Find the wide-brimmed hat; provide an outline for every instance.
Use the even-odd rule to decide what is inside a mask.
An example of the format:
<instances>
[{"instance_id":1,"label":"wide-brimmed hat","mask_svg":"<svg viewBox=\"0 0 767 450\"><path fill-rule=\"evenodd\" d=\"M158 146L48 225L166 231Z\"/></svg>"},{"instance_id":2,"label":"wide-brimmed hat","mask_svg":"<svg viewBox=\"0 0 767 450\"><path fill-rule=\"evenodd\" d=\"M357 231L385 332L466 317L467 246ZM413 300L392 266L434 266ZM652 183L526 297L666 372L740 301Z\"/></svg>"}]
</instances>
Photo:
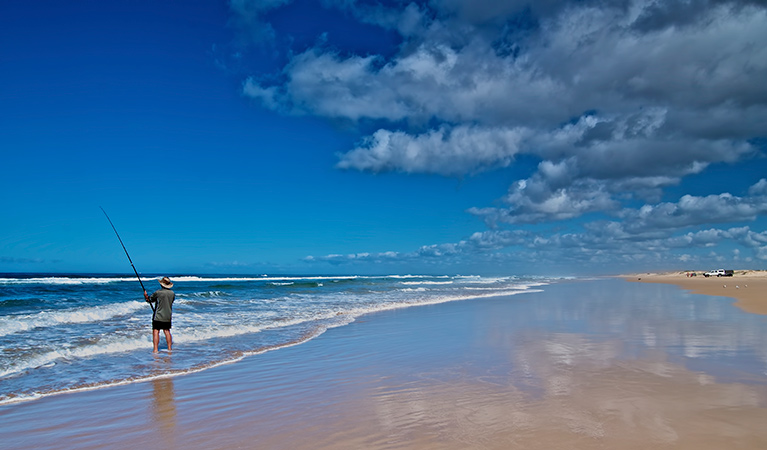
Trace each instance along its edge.
<instances>
[{"instance_id":1,"label":"wide-brimmed hat","mask_svg":"<svg viewBox=\"0 0 767 450\"><path fill-rule=\"evenodd\" d=\"M162 287L167 288L169 289L173 287L173 283L168 277L164 277L158 281L160 283Z\"/></svg>"}]
</instances>

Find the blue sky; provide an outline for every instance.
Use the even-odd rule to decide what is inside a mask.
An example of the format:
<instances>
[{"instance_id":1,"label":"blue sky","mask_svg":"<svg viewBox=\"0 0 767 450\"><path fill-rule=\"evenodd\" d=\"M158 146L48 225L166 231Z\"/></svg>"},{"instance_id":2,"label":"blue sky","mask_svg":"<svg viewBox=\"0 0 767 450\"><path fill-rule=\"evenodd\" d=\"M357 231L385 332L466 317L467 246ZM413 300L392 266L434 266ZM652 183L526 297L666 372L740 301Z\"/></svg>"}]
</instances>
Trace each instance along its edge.
<instances>
[{"instance_id":1,"label":"blue sky","mask_svg":"<svg viewBox=\"0 0 767 450\"><path fill-rule=\"evenodd\" d=\"M0 272L129 272L128 262L99 206L109 213L139 270L145 273L333 273L592 274L723 267L767 270L767 6L757 1L543 1L439 0L416 2L336 0L130 1L8 1L0 2L0 202Z\"/></svg>"}]
</instances>

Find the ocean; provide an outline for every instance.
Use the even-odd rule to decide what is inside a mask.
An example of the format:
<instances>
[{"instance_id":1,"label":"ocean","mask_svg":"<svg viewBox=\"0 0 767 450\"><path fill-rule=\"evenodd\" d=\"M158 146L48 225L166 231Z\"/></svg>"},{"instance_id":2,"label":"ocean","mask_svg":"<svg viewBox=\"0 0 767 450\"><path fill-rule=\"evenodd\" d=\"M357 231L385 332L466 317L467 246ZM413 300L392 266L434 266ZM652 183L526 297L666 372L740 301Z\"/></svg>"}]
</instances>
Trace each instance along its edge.
<instances>
[{"instance_id":1,"label":"ocean","mask_svg":"<svg viewBox=\"0 0 767 450\"><path fill-rule=\"evenodd\" d=\"M247 356L301 344L318 336L328 329L348 324L366 313L447 302L534 292L553 280L547 278L458 276L172 276L176 298L173 308L173 352L169 355L162 335L159 354L152 354L151 329L151 308L144 302L140 285L134 276L90 274L70 275L36 274L0 274L0 405L39 398L55 394L151 380L200 371L239 360ZM149 294L159 288L158 277L141 277Z\"/></svg>"}]
</instances>

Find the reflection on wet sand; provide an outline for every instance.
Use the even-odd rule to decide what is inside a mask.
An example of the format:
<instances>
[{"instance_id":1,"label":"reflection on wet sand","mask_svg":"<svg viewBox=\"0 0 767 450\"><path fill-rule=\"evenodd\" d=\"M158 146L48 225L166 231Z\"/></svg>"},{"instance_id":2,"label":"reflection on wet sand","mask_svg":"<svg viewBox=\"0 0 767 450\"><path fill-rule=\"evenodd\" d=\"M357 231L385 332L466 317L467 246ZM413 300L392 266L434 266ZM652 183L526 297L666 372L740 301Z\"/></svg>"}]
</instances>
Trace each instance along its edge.
<instances>
[{"instance_id":1,"label":"reflection on wet sand","mask_svg":"<svg viewBox=\"0 0 767 450\"><path fill-rule=\"evenodd\" d=\"M272 423L256 432L265 448L317 449L321 448L496 449L626 449L671 448L676 449L767 448L767 388L764 377L764 346L767 330L761 317L742 313L721 298L689 295L669 286L628 284L614 279L589 283L576 282L550 286L542 293L528 298L447 305L429 311L398 314L370 340L338 342L364 371L338 370L339 361L329 357L327 376L336 389L300 397L307 409L321 412L308 415L293 410L295 421L281 419L281 423L301 423L302 433L295 433L296 427ZM381 322L365 324L367 331ZM264 401L258 407L272 407Z\"/></svg>"},{"instance_id":2,"label":"reflection on wet sand","mask_svg":"<svg viewBox=\"0 0 767 450\"><path fill-rule=\"evenodd\" d=\"M420 441L427 448L471 448L579 449L602 448L640 449L652 447L671 447L677 449L767 448L767 408L767 390L765 386L734 383L716 383L713 377L691 371L665 359L663 354L655 353L633 361L616 361L609 357L621 343L607 341L594 346L579 335L555 334L537 341L531 341L513 357L529 375L527 386L516 373L506 378L427 379L398 386L381 386L367 396L370 402L348 410L368 410L374 421L358 430L359 436L368 435L367 444L375 448Z\"/></svg>"},{"instance_id":3,"label":"reflection on wet sand","mask_svg":"<svg viewBox=\"0 0 767 450\"><path fill-rule=\"evenodd\" d=\"M152 422L156 428L163 444L172 448L174 441L176 426L176 418L177 414L173 380L173 378L161 378L152 381L153 394L152 403Z\"/></svg>"}]
</instances>

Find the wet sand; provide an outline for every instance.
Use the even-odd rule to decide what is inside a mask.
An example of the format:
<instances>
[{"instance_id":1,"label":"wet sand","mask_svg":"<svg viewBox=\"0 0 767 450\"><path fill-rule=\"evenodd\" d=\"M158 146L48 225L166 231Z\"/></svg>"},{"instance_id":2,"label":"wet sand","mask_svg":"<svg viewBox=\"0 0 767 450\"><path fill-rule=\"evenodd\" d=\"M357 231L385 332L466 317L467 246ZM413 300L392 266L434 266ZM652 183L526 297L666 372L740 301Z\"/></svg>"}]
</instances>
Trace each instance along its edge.
<instances>
[{"instance_id":1,"label":"wet sand","mask_svg":"<svg viewBox=\"0 0 767 450\"><path fill-rule=\"evenodd\" d=\"M652 308L685 299L682 291L670 286L628 283L616 279L548 285L544 292L411 308L368 315L347 326L333 329L306 344L250 357L236 363L185 376L52 397L0 407L0 433L3 449L37 448L126 449L140 448L389 449L722 449L767 449L767 380L764 373L765 356L744 359L720 358L716 343L731 335L729 347L748 346L747 354L767 336L764 321L730 307L727 302L709 296L686 300L711 322L696 330L698 319L677 324L666 311ZM669 352L679 341L698 352L690 358ZM161 354L152 362L160 366L172 358L184 358L181 346L171 355ZM719 316L746 321L741 328L714 321ZM656 325L650 315L664 321Z\"/></svg>"},{"instance_id":2,"label":"wet sand","mask_svg":"<svg viewBox=\"0 0 767 450\"><path fill-rule=\"evenodd\" d=\"M756 314L767 315L767 271L736 270L732 277L706 277L702 275L705 271L674 272L637 274L623 277L629 281L636 281L648 283L661 283L672 284L697 294L721 296L737 299L735 305L747 312ZM696 273L694 277L687 276L692 273Z\"/></svg>"}]
</instances>

